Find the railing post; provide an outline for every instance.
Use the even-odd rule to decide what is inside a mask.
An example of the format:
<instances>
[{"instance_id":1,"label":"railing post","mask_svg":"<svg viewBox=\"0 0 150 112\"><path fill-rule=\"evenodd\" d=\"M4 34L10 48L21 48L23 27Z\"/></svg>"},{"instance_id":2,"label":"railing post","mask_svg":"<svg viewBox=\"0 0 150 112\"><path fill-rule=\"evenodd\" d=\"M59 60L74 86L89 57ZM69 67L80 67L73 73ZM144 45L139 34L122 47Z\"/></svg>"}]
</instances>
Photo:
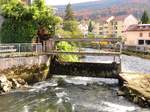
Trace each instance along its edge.
<instances>
[{"instance_id":1,"label":"railing post","mask_svg":"<svg viewBox=\"0 0 150 112\"><path fill-rule=\"evenodd\" d=\"M37 49L37 47L38 43L34 44L36 45L36 54L37 52L38 47Z\"/></svg>"},{"instance_id":2,"label":"railing post","mask_svg":"<svg viewBox=\"0 0 150 112\"><path fill-rule=\"evenodd\" d=\"M19 44L19 55L21 52L21 44Z\"/></svg>"},{"instance_id":3,"label":"railing post","mask_svg":"<svg viewBox=\"0 0 150 112\"><path fill-rule=\"evenodd\" d=\"M80 42L78 43L79 47L79 54L81 51L81 43Z\"/></svg>"},{"instance_id":4,"label":"railing post","mask_svg":"<svg viewBox=\"0 0 150 112\"><path fill-rule=\"evenodd\" d=\"M122 47L122 42L120 42L120 54L122 53L123 45Z\"/></svg>"},{"instance_id":5,"label":"railing post","mask_svg":"<svg viewBox=\"0 0 150 112\"><path fill-rule=\"evenodd\" d=\"M98 42L99 52L100 53L101 52L100 49L101 49L100 42Z\"/></svg>"}]
</instances>

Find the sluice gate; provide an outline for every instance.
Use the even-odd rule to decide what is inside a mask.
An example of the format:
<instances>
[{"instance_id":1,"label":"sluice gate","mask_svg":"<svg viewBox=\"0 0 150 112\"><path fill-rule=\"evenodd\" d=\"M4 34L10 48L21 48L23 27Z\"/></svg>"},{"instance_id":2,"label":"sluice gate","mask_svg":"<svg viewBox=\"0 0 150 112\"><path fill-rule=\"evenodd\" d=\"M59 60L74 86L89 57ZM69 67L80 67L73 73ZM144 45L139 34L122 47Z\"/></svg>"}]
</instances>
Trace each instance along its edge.
<instances>
[{"instance_id":1,"label":"sluice gate","mask_svg":"<svg viewBox=\"0 0 150 112\"><path fill-rule=\"evenodd\" d=\"M110 63L96 63L80 62L60 62L55 59L54 58L51 62L50 70L50 74L58 75L77 76L91 77L108 78L117 78L120 72L120 67L121 69L120 63L114 63L116 62Z\"/></svg>"},{"instance_id":2,"label":"sluice gate","mask_svg":"<svg viewBox=\"0 0 150 112\"><path fill-rule=\"evenodd\" d=\"M81 76L93 77L106 78L118 78L118 76L121 71L121 59L120 57L122 48L121 44L121 40L117 38L97 38L89 39L85 38L72 39L62 38L58 38L56 39L51 39L51 44L52 42L54 46L55 45L58 43L62 41L68 42L71 43L75 42L76 43L80 43L78 50L79 51L61 51L61 50L56 48L55 46L53 48L55 49L51 49L47 54L53 57L51 61L50 70L50 74L59 75ZM87 56L104 56L102 57L108 56L113 58L112 62L108 63L98 62L100 63L94 62L63 62L58 60L59 55L68 55ZM82 43L90 43L90 48L91 48L93 44L94 46L93 48L97 50L94 51L85 51L82 49L86 46L83 47L82 45L86 45ZM118 57L119 61L119 62L116 61L116 57ZM96 44L98 44L98 47L95 48L95 43ZM107 42L107 44L105 45L103 44Z\"/></svg>"}]
</instances>

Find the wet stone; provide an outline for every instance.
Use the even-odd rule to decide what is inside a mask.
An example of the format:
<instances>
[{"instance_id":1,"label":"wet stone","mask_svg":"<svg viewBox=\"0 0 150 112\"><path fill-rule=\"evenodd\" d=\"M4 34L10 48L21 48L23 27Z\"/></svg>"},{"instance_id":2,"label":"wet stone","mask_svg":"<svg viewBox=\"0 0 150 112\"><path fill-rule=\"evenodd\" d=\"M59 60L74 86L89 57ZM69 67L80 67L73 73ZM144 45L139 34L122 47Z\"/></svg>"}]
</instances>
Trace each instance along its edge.
<instances>
[{"instance_id":1,"label":"wet stone","mask_svg":"<svg viewBox=\"0 0 150 112\"><path fill-rule=\"evenodd\" d=\"M9 92L11 90L12 86L12 82L11 82L8 80L7 79L5 75L1 75L0 78L0 88L2 92Z\"/></svg>"}]
</instances>

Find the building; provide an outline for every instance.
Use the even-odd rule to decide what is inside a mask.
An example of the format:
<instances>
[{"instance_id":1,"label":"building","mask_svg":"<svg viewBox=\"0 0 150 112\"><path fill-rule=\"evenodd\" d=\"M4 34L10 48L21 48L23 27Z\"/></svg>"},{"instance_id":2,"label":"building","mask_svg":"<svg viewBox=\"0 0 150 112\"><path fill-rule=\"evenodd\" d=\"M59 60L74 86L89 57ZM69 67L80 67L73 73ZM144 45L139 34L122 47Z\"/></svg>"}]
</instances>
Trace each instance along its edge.
<instances>
[{"instance_id":1,"label":"building","mask_svg":"<svg viewBox=\"0 0 150 112\"><path fill-rule=\"evenodd\" d=\"M140 22L136 19L138 18L136 18L132 15L130 15L124 19L124 24L123 22L124 30L126 30L130 25L137 24Z\"/></svg>"},{"instance_id":2,"label":"building","mask_svg":"<svg viewBox=\"0 0 150 112\"><path fill-rule=\"evenodd\" d=\"M123 33L126 29L127 27L134 24L138 24L138 20L132 15L129 15L129 16L121 18L119 18L112 16L107 19L106 20L106 21L101 22L100 26L99 27L99 34L101 35L113 37L123 37L124 35L124 33Z\"/></svg>"},{"instance_id":3,"label":"building","mask_svg":"<svg viewBox=\"0 0 150 112\"><path fill-rule=\"evenodd\" d=\"M80 26L78 26L81 31L84 35L88 34L88 21L84 20L82 20L79 25Z\"/></svg>"},{"instance_id":4,"label":"building","mask_svg":"<svg viewBox=\"0 0 150 112\"><path fill-rule=\"evenodd\" d=\"M125 41L125 45L130 46L139 46L150 47L150 24L139 24L137 25L130 25L125 32L125 39L126 37Z\"/></svg>"},{"instance_id":5,"label":"building","mask_svg":"<svg viewBox=\"0 0 150 112\"><path fill-rule=\"evenodd\" d=\"M113 16L111 16L111 17L107 19L107 20L100 24L99 29L99 34L102 35L114 37L118 37L122 36L123 26L123 21L118 20Z\"/></svg>"},{"instance_id":6,"label":"building","mask_svg":"<svg viewBox=\"0 0 150 112\"><path fill-rule=\"evenodd\" d=\"M93 31L92 31L95 35L99 35L99 28L100 24L97 22L96 21L93 25Z\"/></svg>"}]
</instances>

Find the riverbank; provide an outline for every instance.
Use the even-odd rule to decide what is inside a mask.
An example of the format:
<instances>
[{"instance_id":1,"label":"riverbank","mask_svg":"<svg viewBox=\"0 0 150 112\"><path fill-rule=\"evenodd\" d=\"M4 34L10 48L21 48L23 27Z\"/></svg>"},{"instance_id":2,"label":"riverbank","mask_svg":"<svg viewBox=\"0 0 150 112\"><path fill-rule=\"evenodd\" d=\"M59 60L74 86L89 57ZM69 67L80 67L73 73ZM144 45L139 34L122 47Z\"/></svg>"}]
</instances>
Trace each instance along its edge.
<instances>
[{"instance_id":1,"label":"riverbank","mask_svg":"<svg viewBox=\"0 0 150 112\"><path fill-rule=\"evenodd\" d=\"M122 53L123 54L131 56L136 56L146 59L150 59L150 53L142 52L135 51L127 50L123 50Z\"/></svg>"},{"instance_id":2,"label":"riverbank","mask_svg":"<svg viewBox=\"0 0 150 112\"><path fill-rule=\"evenodd\" d=\"M118 88L117 84L117 80L113 79L98 78L82 77L58 76L48 80L39 82L34 84L28 88L26 89L19 89L4 95L0 96L1 101L0 104L0 112L35 112L33 111L40 112L149 112L149 109L139 107L139 106L134 104L130 102L125 98L121 96L117 96L117 92ZM63 78L63 83L60 84L60 77Z\"/></svg>"},{"instance_id":3,"label":"riverbank","mask_svg":"<svg viewBox=\"0 0 150 112\"><path fill-rule=\"evenodd\" d=\"M138 74L128 73L125 73L121 74L122 79L123 77L124 83L120 90L124 92L122 93L120 94L124 96L127 98L131 101L143 107L150 107L150 75L148 74Z\"/></svg>"},{"instance_id":4,"label":"riverbank","mask_svg":"<svg viewBox=\"0 0 150 112\"><path fill-rule=\"evenodd\" d=\"M50 62L51 58L46 55L39 54L33 55L26 55L22 54L17 56L6 57L0 58L0 93L8 92L12 90L11 89L23 87L24 85L31 84L41 81L42 81L51 76L47 75L49 74L49 70Z\"/></svg>"}]
</instances>

